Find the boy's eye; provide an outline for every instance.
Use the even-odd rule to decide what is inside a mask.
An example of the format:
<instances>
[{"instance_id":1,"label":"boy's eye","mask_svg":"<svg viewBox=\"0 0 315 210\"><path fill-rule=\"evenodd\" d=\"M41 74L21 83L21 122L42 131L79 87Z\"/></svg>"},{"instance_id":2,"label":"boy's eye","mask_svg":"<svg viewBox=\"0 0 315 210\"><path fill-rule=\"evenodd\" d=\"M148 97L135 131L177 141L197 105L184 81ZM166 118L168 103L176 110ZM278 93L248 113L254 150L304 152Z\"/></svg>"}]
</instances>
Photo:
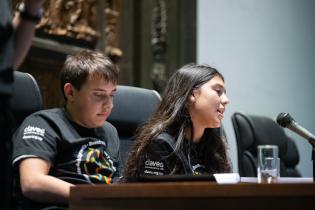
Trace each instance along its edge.
<instances>
[{"instance_id":1,"label":"boy's eye","mask_svg":"<svg viewBox=\"0 0 315 210\"><path fill-rule=\"evenodd\" d=\"M96 100L101 101L105 101L106 100L107 101L109 99L113 99L114 95L114 94L109 95L105 94L94 93L93 95Z\"/></svg>"},{"instance_id":2,"label":"boy's eye","mask_svg":"<svg viewBox=\"0 0 315 210\"><path fill-rule=\"evenodd\" d=\"M96 97L104 97L104 94L96 94L98 93L94 94Z\"/></svg>"},{"instance_id":3,"label":"boy's eye","mask_svg":"<svg viewBox=\"0 0 315 210\"><path fill-rule=\"evenodd\" d=\"M107 95L101 94L94 94L94 97L97 99L101 100L108 97Z\"/></svg>"}]
</instances>

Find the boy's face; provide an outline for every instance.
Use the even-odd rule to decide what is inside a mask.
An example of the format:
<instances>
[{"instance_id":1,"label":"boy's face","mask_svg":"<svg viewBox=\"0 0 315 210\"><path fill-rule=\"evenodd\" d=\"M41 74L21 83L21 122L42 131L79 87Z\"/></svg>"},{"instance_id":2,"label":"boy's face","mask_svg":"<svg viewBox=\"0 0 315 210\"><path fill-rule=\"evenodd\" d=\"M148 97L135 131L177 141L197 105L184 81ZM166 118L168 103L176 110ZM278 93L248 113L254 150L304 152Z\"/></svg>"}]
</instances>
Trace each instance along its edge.
<instances>
[{"instance_id":1,"label":"boy's face","mask_svg":"<svg viewBox=\"0 0 315 210\"><path fill-rule=\"evenodd\" d=\"M88 78L85 84L83 84L80 90L75 89L71 84L72 91L72 95L69 96L67 102L67 109L73 121L77 123L82 126L89 128L93 128L103 126L113 107L113 99L116 89L116 85L111 82L107 82L101 77L94 77L96 76Z\"/></svg>"}]
</instances>

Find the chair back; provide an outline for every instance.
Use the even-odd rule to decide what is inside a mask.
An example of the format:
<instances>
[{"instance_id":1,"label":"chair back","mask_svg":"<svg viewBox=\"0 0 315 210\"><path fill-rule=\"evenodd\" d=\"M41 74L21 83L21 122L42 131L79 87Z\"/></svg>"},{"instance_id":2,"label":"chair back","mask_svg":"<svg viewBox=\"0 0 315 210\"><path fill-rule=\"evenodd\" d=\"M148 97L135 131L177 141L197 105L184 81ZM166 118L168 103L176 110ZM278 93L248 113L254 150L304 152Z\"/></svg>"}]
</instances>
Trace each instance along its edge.
<instances>
[{"instance_id":1,"label":"chair back","mask_svg":"<svg viewBox=\"0 0 315 210\"><path fill-rule=\"evenodd\" d=\"M40 90L36 81L32 75L24 72L14 71L13 76L14 76L13 89L12 95L9 102L12 115L10 114L12 117L14 122L11 123L10 128L11 131L14 132L27 116L38 110L42 109L42 99L41 95ZM8 161L3 161L4 168L1 177L4 176L3 181L7 184L2 188L6 190L6 194L4 206L4 209L20 209L17 203L13 198L13 194L12 189L14 173L12 168L11 155L12 142L11 140L12 136L9 136L6 140L6 145L5 152L8 158Z\"/></svg>"},{"instance_id":2,"label":"chair back","mask_svg":"<svg viewBox=\"0 0 315 210\"><path fill-rule=\"evenodd\" d=\"M37 82L34 77L30 74L24 72L14 71L14 75L13 92L10 102L10 106L14 117L16 125L19 126L27 116L38 110L42 109L42 98L40 90Z\"/></svg>"},{"instance_id":3,"label":"chair back","mask_svg":"<svg viewBox=\"0 0 315 210\"><path fill-rule=\"evenodd\" d=\"M301 173L295 168L299 161L299 156L298 151L296 145L292 139L286 135L284 129L275 122L270 118L263 116L261 116L237 112L232 115L232 122L235 133L237 145L238 155L238 164L240 176L247 177L257 177L257 145L276 145L279 147L280 167L280 176L287 177L299 177Z\"/></svg>"},{"instance_id":4,"label":"chair back","mask_svg":"<svg viewBox=\"0 0 315 210\"><path fill-rule=\"evenodd\" d=\"M120 140L120 148L122 163L123 167L128 157L129 152L133 144L133 138L137 129L147 121L151 116L156 109L159 104L161 99L159 93L154 90L151 90L143 88L128 86L117 86L117 90L113 101L114 107L108 119L109 122L113 124L116 128L118 132Z\"/></svg>"}]
</instances>

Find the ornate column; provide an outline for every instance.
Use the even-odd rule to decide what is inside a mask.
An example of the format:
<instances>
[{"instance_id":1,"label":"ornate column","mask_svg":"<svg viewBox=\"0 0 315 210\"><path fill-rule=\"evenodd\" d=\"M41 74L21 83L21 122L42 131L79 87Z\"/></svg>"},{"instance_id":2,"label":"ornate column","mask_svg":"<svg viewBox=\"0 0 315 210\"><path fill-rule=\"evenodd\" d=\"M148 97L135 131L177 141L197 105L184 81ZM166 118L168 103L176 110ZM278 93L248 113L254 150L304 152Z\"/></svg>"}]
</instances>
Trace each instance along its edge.
<instances>
[{"instance_id":1,"label":"ornate column","mask_svg":"<svg viewBox=\"0 0 315 210\"><path fill-rule=\"evenodd\" d=\"M160 92L162 91L166 83L166 69L165 56L167 48L167 16L166 5L164 0L156 0L155 5L152 12L151 38L151 45L153 58L152 69L152 77L153 89L154 89Z\"/></svg>"}]
</instances>

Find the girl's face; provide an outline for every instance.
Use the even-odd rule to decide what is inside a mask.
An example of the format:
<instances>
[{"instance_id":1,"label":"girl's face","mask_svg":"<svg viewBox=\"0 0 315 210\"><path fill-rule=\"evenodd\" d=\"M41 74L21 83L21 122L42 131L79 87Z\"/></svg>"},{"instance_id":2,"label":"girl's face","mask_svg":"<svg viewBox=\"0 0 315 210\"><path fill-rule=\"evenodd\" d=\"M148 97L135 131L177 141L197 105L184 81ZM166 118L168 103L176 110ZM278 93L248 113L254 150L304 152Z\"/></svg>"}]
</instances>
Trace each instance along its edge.
<instances>
[{"instance_id":1,"label":"girl's face","mask_svg":"<svg viewBox=\"0 0 315 210\"><path fill-rule=\"evenodd\" d=\"M193 93L189 98L189 107L188 109L195 128L196 125L202 128L217 128L221 126L221 121L223 117L226 105L229 103L229 99L227 98L225 89L224 82L221 77L215 76L209 81L193 92Z\"/></svg>"}]
</instances>

